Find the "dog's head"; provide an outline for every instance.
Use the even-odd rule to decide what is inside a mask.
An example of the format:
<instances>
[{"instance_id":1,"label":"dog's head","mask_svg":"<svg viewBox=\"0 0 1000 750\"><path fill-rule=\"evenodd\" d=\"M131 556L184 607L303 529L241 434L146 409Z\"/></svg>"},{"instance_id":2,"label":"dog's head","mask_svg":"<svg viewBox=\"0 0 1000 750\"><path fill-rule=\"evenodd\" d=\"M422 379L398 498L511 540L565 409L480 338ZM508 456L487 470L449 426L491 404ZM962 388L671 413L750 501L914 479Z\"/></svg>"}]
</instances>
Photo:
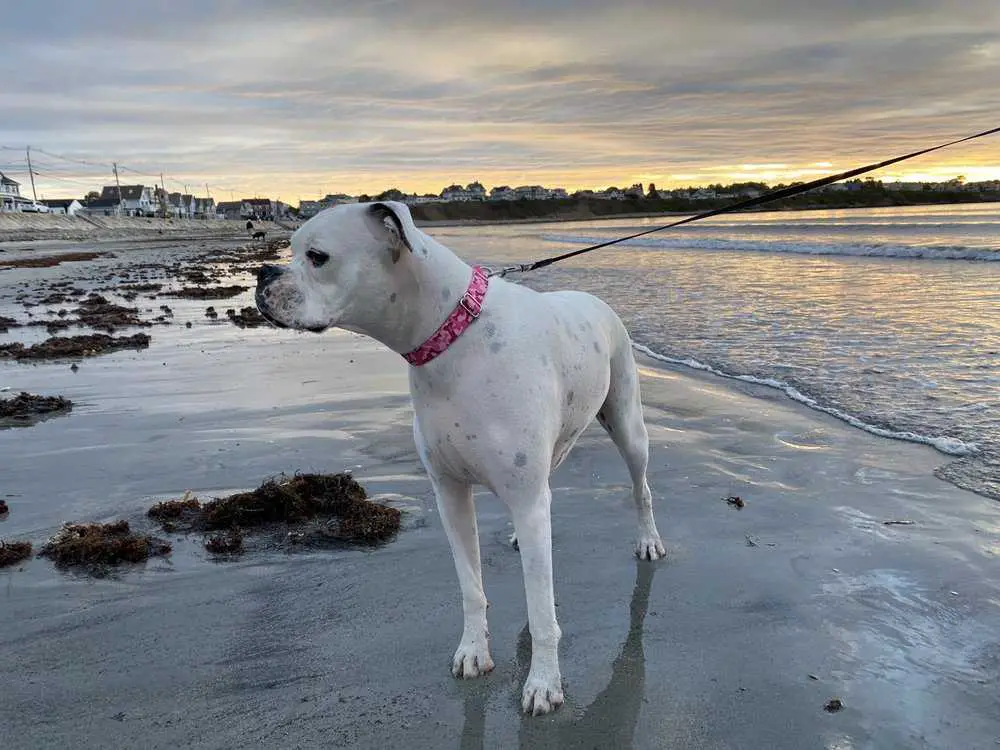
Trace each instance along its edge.
<instances>
[{"instance_id":1,"label":"dog's head","mask_svg":"<svg viewBox=\"0 0 1000 750\"><path fill-rule=\"evenodd\" d=\"M259 270L256 291L256 303L262 315L277 326L318 332L354 319L362 319L387 298L388 277L405 252L410 253L421 244L421 234L414 225L408 209L404 204L393 202L339 205L323 211L305 223L291 238L293 260L286 266L266 265Z\"/></svg>"}]
</instances>

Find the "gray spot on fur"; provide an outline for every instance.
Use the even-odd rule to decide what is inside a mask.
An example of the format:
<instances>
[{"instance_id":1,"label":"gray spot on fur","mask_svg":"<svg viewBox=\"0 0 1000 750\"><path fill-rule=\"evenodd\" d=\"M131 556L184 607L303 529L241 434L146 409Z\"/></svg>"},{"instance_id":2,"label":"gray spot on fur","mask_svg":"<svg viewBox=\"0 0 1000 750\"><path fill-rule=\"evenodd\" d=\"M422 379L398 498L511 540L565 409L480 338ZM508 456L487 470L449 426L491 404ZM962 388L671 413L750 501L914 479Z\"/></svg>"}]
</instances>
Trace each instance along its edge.
<instances>
[{"instance_id":1,"label":"gray spot on fur","mask_svg":"<svg viewBox=\"0 0 1000 750\"><path fill-rule=\"evenodd\" d=\"M395 303L397 298L397 293L393 292L390 296L390 303Z\"/></svg>"},{"instance_id":2,"label":"gray spot on fur","mask_svg":"<svg viewBox=\"0 0 1000 750\"><path fill-rule=\"evenodd\" d=\"M567 405L572 405L575 395L574 391L570 390L568 394L567 395Z\"/></svg>"},{"instance_id":3,"label":"gray spot on fur","mask_svg":"<svg viewBox=\"0 0 1000 750\"><path fill-rule=\"evenodd\" d=\"M451 293L450 288L446 287L442 290L442 299L447 300L451 297Z\"/></svg>"},{"instance_id":4,"label":"gray spot on fur","mask_svg":"<svg viewBox=\"0 0 1000 750\"><path fill-rule=\"evenodd\" d=\"M500 342L494 342L490 344L490 351L495 354L499 352L503 348L504 344Z\"/></svg>"},{"instance_id":5,"label":"gray spot on fur","mask_svg":"<svg viewBox=\"0 0 1000 750\"><path fill-rule=\"evenodd\" d=\"M485 335L488 337L493 337L496 333L496 327L493 323L488 323L485 327Z\"/></svg>"},{"instance_id":6,"label":"gray spot on fur","mask_svg":"<svg viewBox=\"0 0 1000 750\"><path fill-rule=\"evenodd\" d=\"M548 365L548 358L545 354L541 355L540 360L543 365Z\"/></svg>"},{"instance_id":7,"label":"gray spot on fur","mask_svg":"<svg viewBox=\"0 0 1000 750\"><path fill-rule=\"evenodd\" d=\"M600 347L599 342L595 341L593 345L595 352L599 353L601 352L601 348Z\"/></svg>"},{"instance_id":8,"label":"gray spot on fur","mask_svg":"<svg viewBox=\"0 0 1000 750\"><path fill-rule=\"evenodd\" d=\"M527 462L527 458L526 454L522 452L519 452L515 454L514 465L518 467L524 467Z\"/></svg>"}]
</instances>

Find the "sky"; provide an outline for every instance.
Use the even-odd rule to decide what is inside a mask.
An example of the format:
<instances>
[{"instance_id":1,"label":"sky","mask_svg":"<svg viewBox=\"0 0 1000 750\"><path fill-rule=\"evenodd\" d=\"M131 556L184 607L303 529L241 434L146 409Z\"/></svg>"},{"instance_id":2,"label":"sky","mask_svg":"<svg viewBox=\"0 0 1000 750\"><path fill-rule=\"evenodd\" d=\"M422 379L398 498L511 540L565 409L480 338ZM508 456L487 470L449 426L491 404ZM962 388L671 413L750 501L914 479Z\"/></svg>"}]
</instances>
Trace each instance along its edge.
<instances>
[{"instance_id":1,"label":"sky","mask_svg":"<svg viewBox=\"0 0 1000 750\"><path fill-rule=\"evenodd\" d=\"M996 0L637 0L353 0L172 0L168 3L59 0L51 4L5 3L0 15L0 170L29 187L24 148L30 144L40 197L72 196L113 182L110 164L118 162L123 185L150 181L163 171L167 188L225 199L259 194L294 202L337 192L373 194L387 188L436 193L451 182L592 188L654 181L659 188L754 180L772 183L815 178L1000 125L1000 3ZM896 166L881 175L884 179L1000 179L1000 137L994 136Z\"/></svg>"}]
</instances>

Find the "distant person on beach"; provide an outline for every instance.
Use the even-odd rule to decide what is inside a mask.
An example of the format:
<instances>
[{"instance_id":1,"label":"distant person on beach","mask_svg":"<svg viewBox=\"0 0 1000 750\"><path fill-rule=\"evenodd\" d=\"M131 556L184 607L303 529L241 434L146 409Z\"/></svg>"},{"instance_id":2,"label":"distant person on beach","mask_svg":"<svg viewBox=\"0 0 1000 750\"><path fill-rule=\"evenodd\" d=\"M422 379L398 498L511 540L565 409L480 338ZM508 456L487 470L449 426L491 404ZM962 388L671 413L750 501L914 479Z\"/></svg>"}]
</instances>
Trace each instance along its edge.
<instances>
[{"instance_id":1,"label":"distant person on beach","mask_svg":"<svg viewBox=\"0 0 1000 750\"><path fill-rule=\"evenodd\" d=\"M252 232L254 226L252 220L248 219L246 224L246 228L248 232Z\"/></svg>"}]
</instances>

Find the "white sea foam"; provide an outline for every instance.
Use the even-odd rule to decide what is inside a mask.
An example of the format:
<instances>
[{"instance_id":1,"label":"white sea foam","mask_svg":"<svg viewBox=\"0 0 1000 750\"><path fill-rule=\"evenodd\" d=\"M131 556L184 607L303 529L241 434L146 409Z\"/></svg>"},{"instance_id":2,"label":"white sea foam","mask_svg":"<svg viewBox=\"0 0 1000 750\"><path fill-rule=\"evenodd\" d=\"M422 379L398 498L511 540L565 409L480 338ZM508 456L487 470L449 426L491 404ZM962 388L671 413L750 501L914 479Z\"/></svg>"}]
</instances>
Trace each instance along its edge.
<instances>
[{"instance_id":1,"label":"white sea foam","mask_svg":"<svg viewBox=\"0 0 1000 750\"><path fill-rule=\"evenodd\" d=\"M828 414L857 428L878 436L898 440L928 445L947 455L954 456L966 456L977 452L979 448L976 444L945 436L930 436L908 431L896 431L870 424L853 415L831 406L825 406L787 383L771 378L762 378L750 375L731 374L694 359L680 359L663 355L641 344L633 343L634 348L652 358L660 361L710 373L721 377L765 386L781 390L790 398L812 409Z\"/></svg>"},{"instance_id":2,"label":"white sea foam","mask_svg":"<svg viewBox=\"0 0 1000 750\"><path fill-rule=\"evenodd\" d=\"M787 253L814 255L854 256L863 257L884 257L937 260L958 260L1000 262L1000 247L995 248L960 245L915 245L880 243L856 243L816 242L680 237L671 239L644 237L620 243L624 245L656 249L690 249ZM588 236L572 234L547 233L541 235L541 239L555 243L581 245L594 244L607 241L610 237Z\"/></svg>"}]
</instances>

